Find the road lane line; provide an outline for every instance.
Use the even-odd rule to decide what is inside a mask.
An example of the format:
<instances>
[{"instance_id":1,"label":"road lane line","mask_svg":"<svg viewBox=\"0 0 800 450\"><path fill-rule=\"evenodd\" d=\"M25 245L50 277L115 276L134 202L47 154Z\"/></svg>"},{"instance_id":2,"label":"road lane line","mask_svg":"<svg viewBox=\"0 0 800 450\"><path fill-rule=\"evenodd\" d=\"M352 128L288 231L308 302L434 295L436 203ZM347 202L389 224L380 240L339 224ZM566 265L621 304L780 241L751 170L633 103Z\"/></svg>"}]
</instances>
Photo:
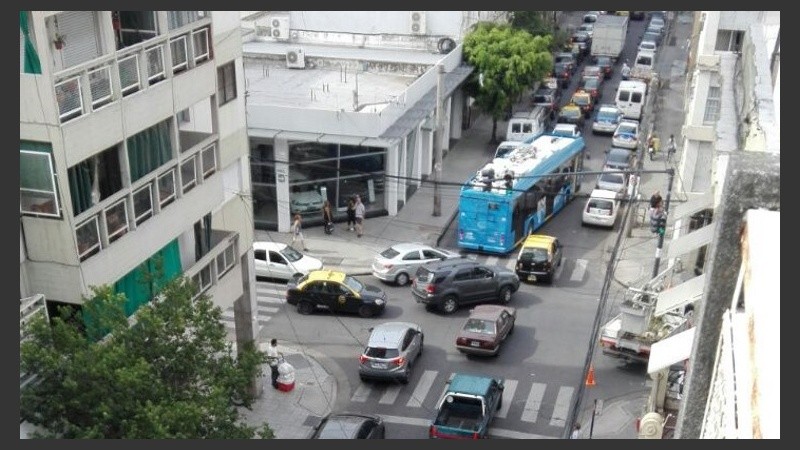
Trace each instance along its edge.
<instances>
[{"instance_id":1,"label":"road lane line","mask_svg":"<svg viewBox=\"0 0 800 450\"><path fill-rule=\"evenodd\" d=\"M432 386L436 378L438 371L426 370L420 378L406 406L411 407L421 407L422 403Z\"/></svg>"},{"instance_id":2,"label":"road lane line","mask_svg":"<svg viewBox=\"0 0 800 450\"><path fill-rule=\"evenodd\" d=\"M501 409L497 412L496 416L500 418L506 418L512 402L518 384L518 380L512 380L506 379L504 388L502 396L502 404Z\"/></svg>"},{"instance_id":3,"label":"road lane line","mask_svg":"<svg viewBox=\"0 0 800 450\"><path fill-rule=\"evenodd\" d=\"M354 393L351 398L351 402L366 402L367 399L371 391L371 387L362 381L359 386Z\"/></svg>"},{"instance_id":4,"label":"road lane line","mask_svg":"<svg viewBox=\"0 0 800 450\"><path fill-rule=\"evenodd\" d=\"M550 423L550 426L564 427L566 423L566 419L569 412L571 398L573 394L574 388L570 386L563 386L559 389Z\"/></svg>"},{"instance_id":5,"label":"road lane line","mask_svg":"<svg viewBox=\"0 0 800 450\"><path fill-rule=\"evenodd\" d=\"M584 276L588 262L587 260L583 259L577 259L575 262L575 267L569 281L581 281Z\"/></svg>"},{"instance_id":6,"label":"road lane line","mask_svg":"<svg viewBox=\"0 0 800 450\"><path fill-rule=\"evenodd\" d=\"M384 393L381 397L379 401L380 404L393 404L396 400L401 390L401 385L395 384L387 387Z\"/></svg>"},{"instance_id":7,"label":"road lane line","mask_svg":"<svg viewBox=\"0 0 800 450\"><path fill-rule=\"evenodd\" d=\"M534 423L537 421L539 410L541 406L543 396L547 385L543 383L533 383L522 413L520 420Z\"/></svg>"}]
</instances>

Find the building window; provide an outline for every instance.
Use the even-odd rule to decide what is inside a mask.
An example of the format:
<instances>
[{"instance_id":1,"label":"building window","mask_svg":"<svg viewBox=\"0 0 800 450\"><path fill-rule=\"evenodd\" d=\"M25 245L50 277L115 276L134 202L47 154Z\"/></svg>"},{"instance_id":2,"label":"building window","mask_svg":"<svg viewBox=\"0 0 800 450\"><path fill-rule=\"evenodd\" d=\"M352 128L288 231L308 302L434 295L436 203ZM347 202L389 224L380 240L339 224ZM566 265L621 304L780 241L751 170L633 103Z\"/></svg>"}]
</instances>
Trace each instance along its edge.
<instances>
[{"instance_id":1,"label":"building window","mask_svg":"<svg viewBox=\"0 0 800 450\"><path fill-rule=\"evenodd\" d=\"M152 185L150 183L133 194L133 203L136 225L139 225L151 217L153 213L152 192Z\"/></svg>"},{"instance_id":2,"label":"building window","mask_svg":"<svg viewBox=\"0 0 800 450\"><path fill-rule=\"evenodd\" d=\"M194 22L206 17L206 11L167 11L167 16L169 29L173 30Z\"/></svg>"},{"instance_id":3,"label":"building window","mask_svg":"<svg viewBox=\"0 0 800 450\"><path fill-rule=\"evenodd\" d=\"M175 170L170 170L170 171L160 176L158 180L159 204L162 209L176 198L175 185Z\"/></svg>"},{"instance_id":4,"label":"building window","mask_svg":"<svg viewBox=\"0 0 800 450\"><path fill-rule=\"evenodd\" d=\"M133 183L170 160L173 156L171 145L169 119L142 131L127 139L127 149L131 179Z\"/></svg>"},{"instance_id":5,"label":"building window","mask_svg":"<svg viewBox=\"0 0 800 450\"><path fill-rule=\"evenodd\" d=\"M209 59L210 57L210 48L208 36L208 28L203 28L192 32L194 48L194 60L196 64L198 64Z\"/></svg>"},{"instance_id":6,"label":"building window","mask_svg":"<svg viewBox=\"0 0 800 450\"><path fill-rule=\"evenodd\" d=\"M710 86L708 90L706 104L703 121L703 125L713 125L718 121L720 112L720 87Z\"/></svg>"},{"instance_id":7,"label":"building window","mask_svg":"<svg viewBox=\"0 0 800 450\"><path fill-rule=\"evenodd\" d=\"M105 210L107 232L109 243L113 242L122 236L126 234L129 229L127 209L126 204L126 200L123 199Z\"/></svg>"},{"instance_id":8,"label":"building window","mask_svg":"<svg viewBox=\"0 0 800 450\"><path fill-rule=\"evenodd\" d=\"M97 216L94 216L86 222L76 227L76 237L78 249L78 254L81 261L82 261L95 254L101 249L101 246Z\"/></svg>"},{"instance_id":9,"label":"building window","mask_svg":"<svg viewBox=\"0 0 800 450\"><path fill-rule=\"evenodd\" d=\"M92 207L122 189L121 173L118 147L114 146L79 163L69 168L68 174L73 212L76 216Z\"/></svg>"},{"instance_id":10,"label":"building window","mask_svg":"<svg viewBox=\"0 0 800 450\"><path fill-rule=\"evenodd\" d=\"M60 207L56 187L56 182L51 149L49 144L29 142L20 142L20 211L24 213L55 217L60 217Z\"/></svg>"},{"instance_id":11,"label":"building window","mask_svg":"<svg viewBox=\"0 0 800 450\"><path fill-rule=\"evenodd\" d=\"M183 193L189 192L196 184L196 170L195 157L191 157L183 163L181 165L181 173L182 181Z\"/></svg>"},{"instance_id":12,"label":"building window","mask_svg":"<svg viewBox=\"0 0 800 450\"><path fill-rule=\"evenodd\" d=\"M212 283L211 274L211 266L212 265L208 264L199 271L192 279L198 288L196 296L198 296L206 291L210 288Z\"/></svg>"},{"instance_id":13,"label":"building window","mask_svg":"<svg viewBox=\"0 0 800 450\"><path fill-rule=\"evenodd\" d=\"M236 98L237 93L236 88L235 70L234 61L233 61L218 68L218 103L220 106Z\"/></svg>"},{"instance_id":14,"label":"building window","mask_svg":"<svg viewBox=\"0 0 800 450\"><path fill-rule=\"evenodd\" d=\"M717 34L717 38L715 46L715 51L722 51L741 52L744 35L744 31L719 29Z\"/></svg>"},{"instance_id":15,"label":"building window","mask_svg":"<svg viewBox=\"0 0 800 450\"><path fill-rule=\"evenodd\" d=\"M215 172L216 168L215 146L211 146L203 150L201 154L202 162L203 178L206 179Z\"/></svg>"},{"instance_id":16,"label":"building window","mask_svg":"<svg viewBox=\"0 0 800 450\"><path fill-rule=\"evenodd\" d=\"M172 58L173 69L173 73L178 73L188 69L188 64L187 47L186 36L181 36L170 41L170 50Z\"/></svg>"},{"instance_id":17,"label":"building window","mask_svg":"<svg viewBox=\"0 0 800 450\"><path fill-rule=\"evenodd\" d=\"M232 243L221 253L216 257L217 263L217 270L218 278L221 278L224 273L225 273L233 267L235 263L235 253L234 244Z\"/></svg>"}]
</instances>

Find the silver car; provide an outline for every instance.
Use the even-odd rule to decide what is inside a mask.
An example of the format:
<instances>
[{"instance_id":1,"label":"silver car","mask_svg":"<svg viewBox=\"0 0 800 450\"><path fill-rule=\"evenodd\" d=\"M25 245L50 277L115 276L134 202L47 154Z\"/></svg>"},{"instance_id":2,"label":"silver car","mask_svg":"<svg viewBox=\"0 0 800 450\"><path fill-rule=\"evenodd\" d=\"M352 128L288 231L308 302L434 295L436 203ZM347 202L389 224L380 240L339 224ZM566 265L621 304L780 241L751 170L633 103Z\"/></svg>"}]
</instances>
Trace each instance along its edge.
<instances>
[{"instance_id":1,"label":"silver car","mask_svg":"<svg viewBox=\"0 0 800 450\"><path fill-rule=\"evenodd\" d=\"M371 333L366 348L359 358L359 375L362 381L375 378L397 380L404 384L408 383L411 376L413 366L423 351L424 335L420 326L416 324L407 322L387 322L370 329Z\"/></svg>"},{"instance_id":2,"label":"silver car","mask_svg":"<svg viewBox=\"0 0 800 450\"><path fill-rule=\"evenodd\" d=\"M451 259L462 258L460 254L449 250L433 247L420 243L399 243L388 248L375 256L372 266L372 275L385 282L393 282L400 286L406 285L416 272L418 267L428 262Z\"/></svg>"}]
</instances>

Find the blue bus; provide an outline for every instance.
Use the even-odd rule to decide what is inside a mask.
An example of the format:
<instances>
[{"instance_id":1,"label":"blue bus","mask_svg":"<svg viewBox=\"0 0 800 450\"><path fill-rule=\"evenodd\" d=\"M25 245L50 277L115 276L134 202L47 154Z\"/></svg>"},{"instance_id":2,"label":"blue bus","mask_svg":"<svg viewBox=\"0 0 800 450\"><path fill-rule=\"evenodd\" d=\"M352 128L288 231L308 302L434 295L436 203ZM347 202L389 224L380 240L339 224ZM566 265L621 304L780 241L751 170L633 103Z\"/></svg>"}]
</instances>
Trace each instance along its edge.
<instances>
[{"instance_id":1,"label":"blue bus","mask_svg":"<svg viewBox=\"0 0 800 450\"><path fill-rule=\"evenodd\" d=\"M461 188L459 204L458 243L460 248L495 254L507 254L566 205L580 188L585 146L582 137L568 137L545 134L536 138L529 144L516 148L504 158L496 158L477 171L476 175L465 183Z\"/></svg>"}]
</instances>

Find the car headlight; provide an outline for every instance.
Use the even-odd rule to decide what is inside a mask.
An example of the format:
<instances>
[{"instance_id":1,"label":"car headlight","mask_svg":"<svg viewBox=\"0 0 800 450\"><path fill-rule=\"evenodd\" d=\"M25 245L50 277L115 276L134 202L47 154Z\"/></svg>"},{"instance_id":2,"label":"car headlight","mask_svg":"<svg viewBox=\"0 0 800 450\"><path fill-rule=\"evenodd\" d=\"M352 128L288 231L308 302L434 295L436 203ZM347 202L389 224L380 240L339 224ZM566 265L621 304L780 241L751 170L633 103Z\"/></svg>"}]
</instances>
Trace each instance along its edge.
<instances>
[{"instance_id":1,"label":"car headlight","mask_svg":"<svg viewBox=\"0 0 800 450\"><path fill-rule=\"evenodd\" d=\"M376 299L374 302L376 305L381 306L385 304L386 303L385 300L381 299Z\"/></svg>"}]
</instances>

